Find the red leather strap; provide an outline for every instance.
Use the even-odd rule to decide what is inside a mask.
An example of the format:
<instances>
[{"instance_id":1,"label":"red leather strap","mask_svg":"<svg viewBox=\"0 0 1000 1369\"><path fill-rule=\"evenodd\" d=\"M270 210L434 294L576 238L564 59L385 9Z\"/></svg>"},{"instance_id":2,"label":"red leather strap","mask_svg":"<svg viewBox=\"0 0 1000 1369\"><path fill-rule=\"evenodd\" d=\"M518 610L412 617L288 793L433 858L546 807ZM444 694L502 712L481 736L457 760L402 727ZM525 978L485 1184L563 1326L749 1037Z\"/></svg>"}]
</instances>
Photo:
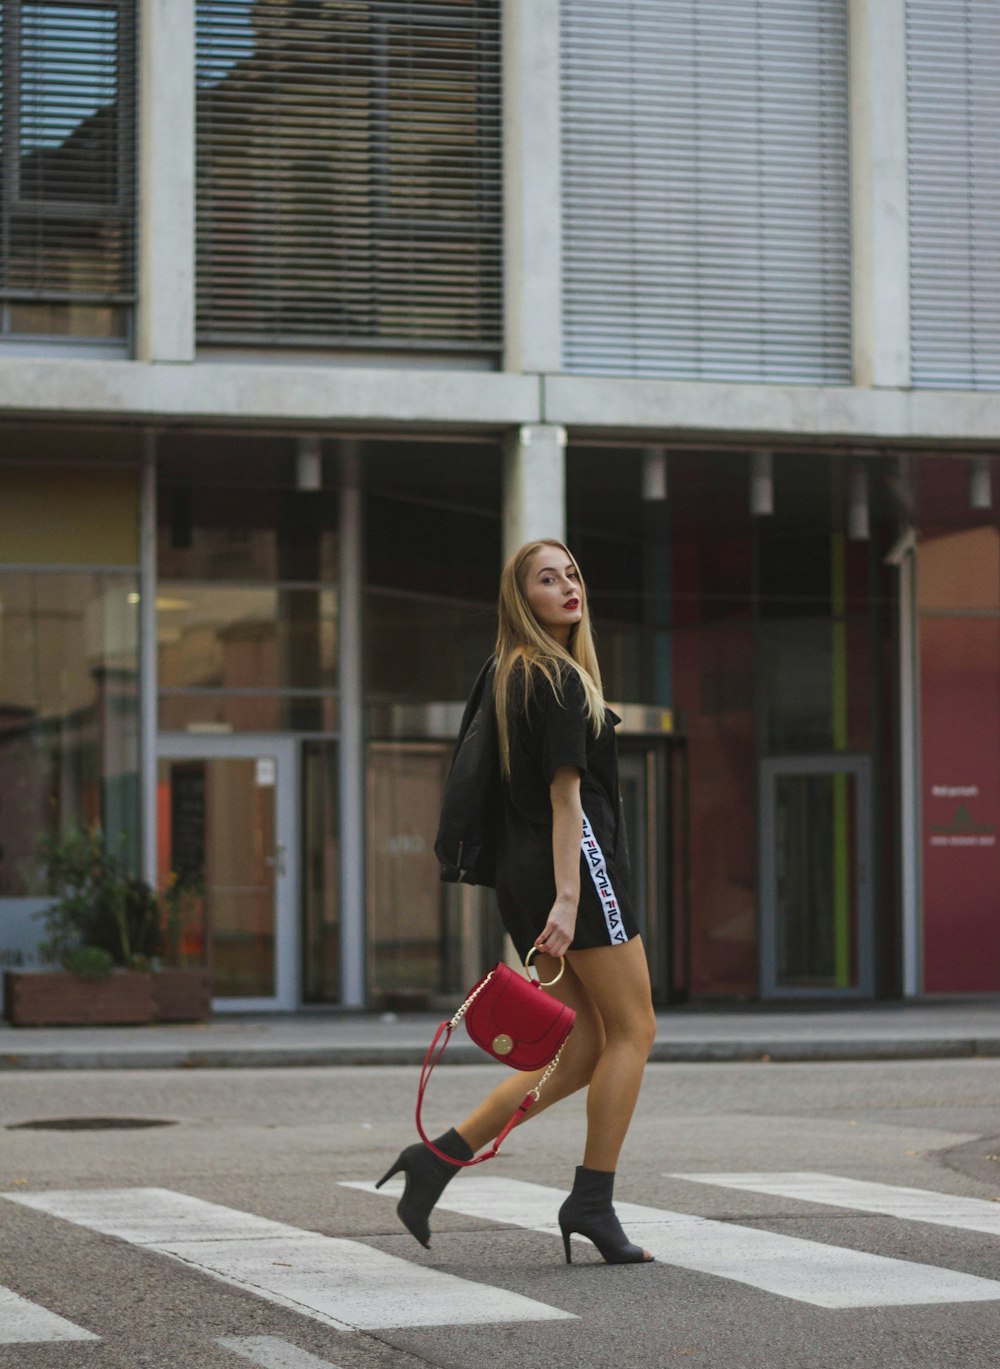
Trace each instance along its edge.
<instances>
[{"instance_id":1,"label":"red leather strap","mask_svg":"<svg viewBox=\"0 0 1000 1369\"><path fill-rule=\"evenodd\" d=\"M462 1160L446 1154L433 1144L424 1129L422 1121L422 1103L432 1072L448 1044L454 1029L450 1021L443 1021L439 1026L425 1056L418 1087L416 1110L416 1127L422 1140L434 1154L457 1167L467 1167L479 1164L496 1156L501 1145L512 1130L519 1124L536 1101L534 1093L529 1091L500 1132L491 1147L469 1160ZM437 1047L443 1035L443 1043Z\"/></svg>"}]
</instances>

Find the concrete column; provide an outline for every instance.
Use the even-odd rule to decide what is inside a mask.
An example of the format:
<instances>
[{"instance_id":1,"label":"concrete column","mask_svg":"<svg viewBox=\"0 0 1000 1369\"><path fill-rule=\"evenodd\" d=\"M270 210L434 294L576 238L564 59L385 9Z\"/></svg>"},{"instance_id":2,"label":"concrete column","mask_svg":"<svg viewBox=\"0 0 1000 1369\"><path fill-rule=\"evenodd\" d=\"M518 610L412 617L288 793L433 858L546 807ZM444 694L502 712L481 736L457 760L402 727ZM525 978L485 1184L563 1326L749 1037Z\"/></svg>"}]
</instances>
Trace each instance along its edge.
<instances>
[{"instance_id":1,"label":"concrete column","mask_svg":"<svg viewBox=\"0 0 1000 1369\"><path fill-rule=\"evenodd\" d=\"M341 1005L347 1008L364 1008L366 1000L365 930L365 748L363 702L363 599L364 577L363 501L361 460L357 441L347 440L341 444L340 471L338 623L339 643L338 668L339 700L339 790Z\"/></svg>"},{"instance_id":2,"label":"concrete column","mask_svg":"<svg viewBox=\"0 0 1000 1369\"><path fill-rule=\"evenodd\" d=\"M565 496L565 460L566 430L558 425L523 425L508 436L504 456L504 486L503 527L505 560L524 543L537 538L552 537L565 541L566 529Z\"/></svg>"},{"instance_id":3,"label":"concrete column","mask_svg":"<svg viewBox=\"0 0 1000 1369\"><path fill-rule=\"evenodd\" d=\"M524 372L557 372L562 366L561 140L560 131L560 29L559 0L503 0L503 107L505 329L505 370Z\"/></svg>"},{"instance_id":4,"label":"concrete column","mask_svg":"<svg viewBox=\"0 0 1000 1369\"><path fill-rule=\"evenodd\" d=\"M872 387L909 387L911 371L910 339L906 47L905 0L849 0L850 124L852 241L852 311L854 384Z\"/></svg>"},{"instance_id":5,"label":"concrete column","mask_svg":"<svg viewBox=\"0 0 1000 1369\"><path fill-rule=\"evenodd\" d=\"M135 356L142 361L192 361L195 353L194 312L195 264L195 0L141 0L139 19L138 300Z\"/></svg>"}]
</instances>

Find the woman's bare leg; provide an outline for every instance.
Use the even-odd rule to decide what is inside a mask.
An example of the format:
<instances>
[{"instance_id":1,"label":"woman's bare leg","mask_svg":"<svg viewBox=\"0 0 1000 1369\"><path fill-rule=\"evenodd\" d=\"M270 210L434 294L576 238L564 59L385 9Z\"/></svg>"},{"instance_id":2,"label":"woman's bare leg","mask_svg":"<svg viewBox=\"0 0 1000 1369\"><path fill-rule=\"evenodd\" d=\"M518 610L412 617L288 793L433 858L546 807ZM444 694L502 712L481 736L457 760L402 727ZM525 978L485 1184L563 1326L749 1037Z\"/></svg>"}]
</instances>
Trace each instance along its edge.
<instances>
[{"instance_id":1,"label":"woman's bare leg","mask_svg":"<svg viewBox=\"0 0 1000 1369\"><path fill-rule=\"evenodd\" d=\"M605 1034L601 1018L590 995L576 974L571 964L567 961L564 977L550 992L575 1010L576 1018L558 1066L543 1088L540 1098L527 1115L531 1119L559 1100L589 1084L605 1045ZM516 1072L510 1075L456 1128L472 1149L476 1152L497 1136L525 1095L538 1083L544 1071ZM558 971L558 962L541 954L536 961L541 980L550 980Z\"/></svg>"},{"instance_id":2,"label":"woman's bare leg","mask_svg":"<svg viewBox=\"0 0 1000 1369\"><path fill-rule=\"evenodd\" d=\"M637 936L624 945L568 952L568 961L598 1012L605 1034L605 1046L592 1072L587 1101L588 1130L583 1162L587 1169L615 1172L620 1152L638 1099L644 1069L656 1032L647 960L641 940Z\"/></svg>"}]
</instances>

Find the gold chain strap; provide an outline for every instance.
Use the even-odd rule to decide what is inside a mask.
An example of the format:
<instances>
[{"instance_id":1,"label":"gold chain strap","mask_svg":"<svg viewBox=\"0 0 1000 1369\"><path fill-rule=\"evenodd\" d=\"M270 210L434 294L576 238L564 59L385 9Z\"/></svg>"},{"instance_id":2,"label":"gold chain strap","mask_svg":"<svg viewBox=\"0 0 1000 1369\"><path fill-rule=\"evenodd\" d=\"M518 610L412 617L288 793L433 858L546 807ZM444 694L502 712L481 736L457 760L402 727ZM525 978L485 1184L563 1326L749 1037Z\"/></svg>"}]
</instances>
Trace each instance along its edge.
<instances>
[{"instance_id":1,"label":"gold chain strap","mask_svg":"<svg viewBox=\"0 0 1000 1369\"><path fill-rule=\"evenodd\" d=\"M491 970L479 985L474 990L460 1007L450 1022L450 1026L453 1030L459 1025L471 1005L493 977L494 971Z\"/></svg>"},{"instance_id":2,"label":"gold chain strap","mask_svg":"<svg viewBox=\"0 0 1000 1369\"><path fill-rule=\"evenodd\" d=\"M565 1043L559 1049L535 1087L530 1091L534 1096L536 1102L539 1102L540 1092L543 1086L552 1074L559 1063L560 1059Z\"/></svg>"}]
</instances>

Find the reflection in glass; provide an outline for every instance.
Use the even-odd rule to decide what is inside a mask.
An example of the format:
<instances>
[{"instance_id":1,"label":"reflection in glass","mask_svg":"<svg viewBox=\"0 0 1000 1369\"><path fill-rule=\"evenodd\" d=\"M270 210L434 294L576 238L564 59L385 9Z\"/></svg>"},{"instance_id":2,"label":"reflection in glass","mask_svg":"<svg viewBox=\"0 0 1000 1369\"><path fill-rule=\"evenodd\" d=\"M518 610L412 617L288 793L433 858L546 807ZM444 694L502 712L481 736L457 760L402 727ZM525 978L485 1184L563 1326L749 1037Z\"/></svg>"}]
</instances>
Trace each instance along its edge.
<instances>
[{"instance_id":1,"label":"reflection in glass","mask_svg":"<svg viewBox=\"0 0 1000 1369\"><path fill-rule=\"evenodd\" d=\"M337 495L329 490L303 492L287 486L295 451L286 443L250 438L240 442L193 437L163 464L159 501L157 627L161 728L184 729L329 731L336 728L338 625L337 570ZM243 479L242 485L199 484L196 467L208 463L215 478Z\"/></svg>"},{"instance_id":2,"label":"reflection in glass","mask_svg":"<svg viewBox=\"0 0 1000 1369\"><path fill-rule=\"evenodd\" d=\"M778 985L783 988L852 988L857 986L857 919L856 865L857 779L850 773L778 774L775 778L775 857Z\"/></svg>"},{"instance_id":3,"label":"reflection in glass","mask_svg":"<svg viewBox=\"0 0 1000 1369\"><path fill-rule=\"evenodd\" d=\"M339 839L337 745L329 741L305 741L302 750L303 798L303 928L304 970L303 999L307 1002L335 1002L340 998Z\"/></svg>"},{"instance_id":4,"label":"reflection in glass","mask_svg":"<svg viewBox=\"0 0 1000 1369\"><path fill-rule=\"evenodd\" d=\"M437 701L462 699L494 646L496 629L496 606L440 598L369 590L364 603L367 651L365 665L367 693L370 701L420 699Z\"/></svg>"},{"instance_id":5,"label":"reflection in glass","mask_svg":"<svg viewBox=\"0 0 1000 1369\"><path fill-rule=\"evenodd\" d=\"M175 913L181 964L207 964L211 972L213 997L272 998L275 991L275 889L278 854L275 838L276 761L270 757L159 761L158 767L159 883Z\"/></svg>"},{"instance_id":6,"label":"reflection in glass","mask_svg":"<svg viewBox=\"0 0 1000 1369\"><path fill-rule=\"evenodd\" d=\"M0 571L0 895L31 894L36 879L35 842L40 834L56 835L74 824L101 823L115 852L134 867L138 853L137 708L137 594L135 573L92 573Z\"/></svg>"},{"instance_id":7,"label":"reflection in glass","mask_svg":"<svg viewBox=\"0 0 1000 1369\"><path fill-rule=\"evenodd\" d=\"M254 586L160 581L157 601L160 688L197 687L219 689L249 687L267 689L336 687L336 594L332 589L322 590L314 586Z\"/></svg>"}]
</instances>

